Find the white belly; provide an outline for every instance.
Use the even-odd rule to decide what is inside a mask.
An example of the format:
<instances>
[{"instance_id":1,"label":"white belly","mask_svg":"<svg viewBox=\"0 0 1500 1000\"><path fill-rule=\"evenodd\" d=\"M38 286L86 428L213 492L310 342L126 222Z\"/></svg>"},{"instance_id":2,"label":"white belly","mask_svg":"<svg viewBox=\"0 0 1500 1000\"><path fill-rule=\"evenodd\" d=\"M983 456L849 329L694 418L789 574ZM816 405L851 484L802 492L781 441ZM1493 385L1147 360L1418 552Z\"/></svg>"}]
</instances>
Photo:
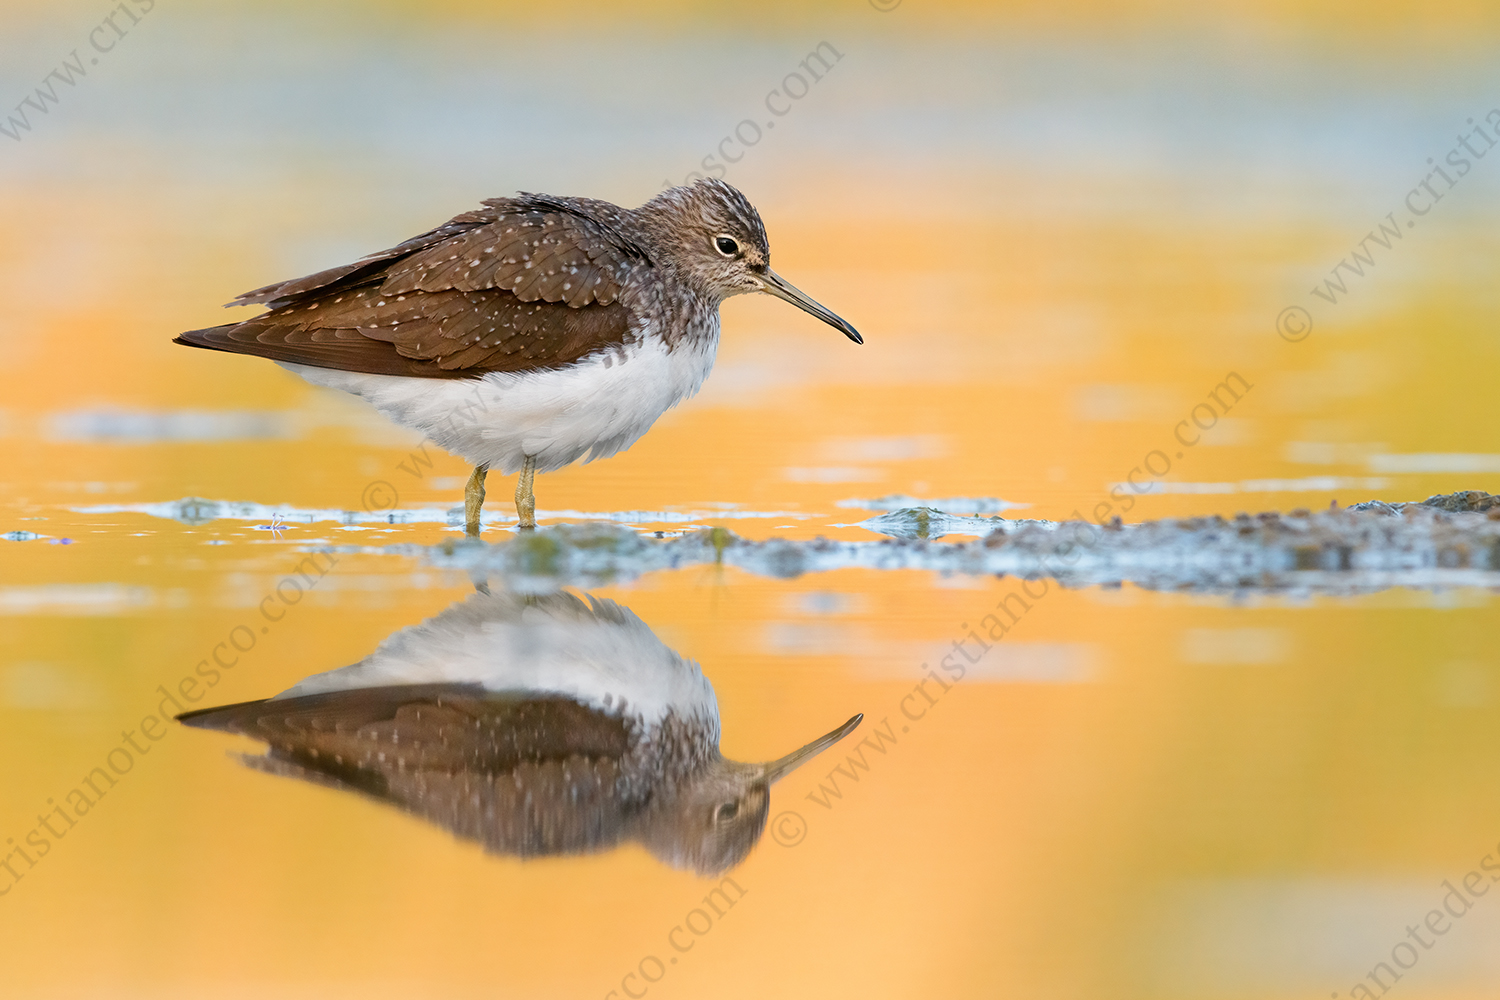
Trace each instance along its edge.
<instances>
[{"instance_id":1,"label":"white belly","mask_svg":"<svg viewBox=\"0 0 1500 1000\"><path fill-rule=\"evenodd\" d=\"M481 685L486 691L534 696L564 695L605 713L634 715L648 726L656 725L668 712L707 723L718 736L718 709L713 687L697 666L664 645L635 614L611 601L589 598L587 603L567 593L528 599L505 593L476 594L421 623L396 632L360 663L308 677L273 699L395 685L449 683Z\"/></svg>"},{"instance_id":2,"label":"white belly","mask_svg":"<svg viewBox=\"0 0 1500 1000\"><path fill-rule=\"evenodd\" d=\"M505 475L519 470L527 457L535 458L537 472L553 471L580 459L590 461L615 454L637 441L664 412L697 391L713 366L717 345L717 330L712 335L670 350L657 338L649 336L620 353L606 353L559 369L524 373L489 373L476 379L438 379L358 373L278 362L311 383L358 394L395 422L416 429L438 445L475 465L483 464Z\"/></svg>"}]
</instances>

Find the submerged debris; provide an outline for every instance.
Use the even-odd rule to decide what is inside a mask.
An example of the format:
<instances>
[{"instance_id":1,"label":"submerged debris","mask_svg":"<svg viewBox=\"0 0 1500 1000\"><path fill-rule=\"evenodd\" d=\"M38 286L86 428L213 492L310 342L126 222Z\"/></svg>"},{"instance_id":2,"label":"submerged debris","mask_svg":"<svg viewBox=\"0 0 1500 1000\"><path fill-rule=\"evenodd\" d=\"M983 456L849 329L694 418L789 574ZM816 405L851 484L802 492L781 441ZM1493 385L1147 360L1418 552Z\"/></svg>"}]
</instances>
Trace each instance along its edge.
<instances>
[{"instance_id":1,"label":"submerged debris","mask_svg":"<svg viewBox=\"0 0 1500 1000\"><path fill-rule=\"evenodd\" d=\"M1500 498L1472 491L1408 504L1366 504L1314 513L1306 510L1151 521L1136 524L1003 520L985 538L957 545L910 537L871 541L750 541L719 527L658 541L617 525L562 526L519 535L497 545L476 541L450 542L434 547L403 545L349 550L413 555L441 566L506 577L518 588L545 592L564 585L590 586L630 579L653 571L719 564L770 577L785 578L845 568L926 570L947 574L993 574L1055 579L1065 586L1117 585L1127 581L1148 589L1221 593L1294 591L1308 593L1354 594L1396 587L1500 587ZM937 511L911 513L907 521L932 523Z\"/></svg>"},{"instance_id":2,"label":"submerged debris","mask_svg":"<svg viewBox=\"0 0 1500 1000\"><path fill-rule=\"evenodd\" d=\"M857 526L877 533L899 538L936 539L951 534L984 535L1005 524L1005 519L998 517L985 518L976 514L969 516L951 514L934 508L922 506L899 509L860 521Z\"/></svg>"},{"instance_id":3,"label":"submerged debris","mask_svg":"<svg viewBox=\"0 0 1500 1000\"><path fill-rule=\"evenodd\" d=\"M1419 503L1400 503L1392 504L1380 501L1370 501L1352 506L1348 509L1354 511L1368 511L1384 514L1400 514L1408 508L1423 507L1454 513L1467 512L1486 512L1500 509L1500 497L1475 490L1433 496Z\"/></svg>"},{"instance_id":4,"label":"submerged debris","mask_svg":"<svg viewBox=\"0 0 1500 1000\"><path fill-rule=\"evenodd\" d=\"M891 512L907 508L927 508L947 514L995 514L1007 510L1030 507L1029 503L1019 503L991 497L955 497L925 500L902 494L894 494L872 499L850 499L836 502L837 507Z\"/></svg>"}]
</instances>

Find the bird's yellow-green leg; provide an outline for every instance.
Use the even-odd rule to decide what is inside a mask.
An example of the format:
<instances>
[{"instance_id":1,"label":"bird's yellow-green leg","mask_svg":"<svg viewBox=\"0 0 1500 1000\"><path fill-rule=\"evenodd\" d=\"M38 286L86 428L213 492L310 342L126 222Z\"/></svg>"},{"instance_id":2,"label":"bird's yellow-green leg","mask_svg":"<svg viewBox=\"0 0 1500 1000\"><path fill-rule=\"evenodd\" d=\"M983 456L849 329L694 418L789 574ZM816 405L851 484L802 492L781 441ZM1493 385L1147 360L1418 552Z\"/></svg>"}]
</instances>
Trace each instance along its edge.
<instances>
[{"instance_id":1,"label":"bird's yellow-green leg","mask_svg":"<svg viewBox=\"0 0 1500 1000\"><path fill-rule=\"evenodd\" d=\"M535 499L533 489L535 470L535 459L527 456L518 481L515 498L520 528L535 528Z\"/></svg>"},{"instance_id":2,"label":"bird's yellow-green leg","mask_svg":"<svg viewBox=\"0 0 1500 1000\"><path fill-rule=\"evenodd\" d=\"M480 518L482 507L486 494L484 485L487 473L487 465L480 465L475 468L468 481L465 492L466 535L476 538L481 532Z\"/></svg>"}]
</instances>

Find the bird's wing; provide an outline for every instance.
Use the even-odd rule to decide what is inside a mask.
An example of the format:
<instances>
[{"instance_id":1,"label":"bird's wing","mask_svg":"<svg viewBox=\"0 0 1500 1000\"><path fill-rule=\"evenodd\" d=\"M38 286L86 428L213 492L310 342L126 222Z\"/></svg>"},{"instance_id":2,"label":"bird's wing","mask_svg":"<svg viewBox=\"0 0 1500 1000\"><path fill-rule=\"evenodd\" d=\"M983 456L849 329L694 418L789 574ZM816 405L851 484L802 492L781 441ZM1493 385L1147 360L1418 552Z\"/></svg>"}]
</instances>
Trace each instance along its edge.
<instances>
[{"instance_id":1,"label":"bird's wing","mask_svg":"<svg viewBox=\"0 0 1500 1000\"><path fill-rule=\"evenodd\" d=\"M238 296L230 302L230 306L264 304L273 309L306 298L309 294L338 285L348 286L360 283L377 275L392 262L448 241L494 221L499 212L486 203L486 208L465 213L434 229L405 241L394 247L369 254L352 263L324 270L301 278L274 283Z\"/></svg>"},{"instance_id":2,"label":"bird's wing","mask_svg":"<svg viewBox=\"0 0 1500 1000\"><path fill-rule=\"evenodd\" d=\"M257 701L187 713L179 718L188 726L245 734L289 753L366 769L506 772L523 762L624 754L627 743L627 725L620 717L610 716L563 697L509 696L485 692L475 684L427 684L355 689Z\"/></svg>"},{"instance_id":3,"label":"bird's wing","mask_svg":"<svg viewBox=\"0 0 1500 1000\"><path fill-rule=\"evenodd\" d=\"M606 219L587 215L590 203L531 196L518 199L494 199L434 230L349 265L246 293L233 304L266 303L272 310L246 322L187 332L176 339L180 343L348 371L427 377L469 377L486 372L560 367L627 340L633 316L618 298L632 269L651 266L645 252Z\"/></svg>"},{"instance_id":4,"label":"bird's wing","mask_svg":"<svg viewBox=\"0 0 1500 1000\"><path fill-rule=\"evenodd\" d=\"M463 685L425 685L376 688L253 702L181 715L187 725L244 734L269 743L267 755L241 757L252 768L342 790L359 792L394 805L498 852L524 856L587 852L611 846L621 838L632 811L621 792L619 760L629 749L628 724L565 698L500 698Z\"/></svg>"}]
</instances>

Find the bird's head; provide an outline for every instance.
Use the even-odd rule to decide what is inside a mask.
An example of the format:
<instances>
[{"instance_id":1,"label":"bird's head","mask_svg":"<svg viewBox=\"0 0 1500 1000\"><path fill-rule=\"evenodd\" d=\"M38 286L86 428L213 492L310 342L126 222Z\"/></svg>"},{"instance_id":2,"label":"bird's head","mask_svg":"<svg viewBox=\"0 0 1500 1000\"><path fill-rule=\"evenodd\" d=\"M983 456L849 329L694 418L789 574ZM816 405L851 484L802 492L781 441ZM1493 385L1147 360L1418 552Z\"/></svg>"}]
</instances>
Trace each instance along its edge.
<instances>
[{"instance_id":1,"label":"bird's head","mask_svg":"<svg viewBox=\"0 0 1500 1000\"><path fill-rule=\"evenodd\" d=\"M835 743L857 727L863 715L857 715L838 728L779 760L761 763L741 763L716 756L685 785L654 808L640 838L654 855L674 867L692 869L705 876L728 871L746 858L765 830L769 808L769 786Z\"/></svg>"},{"instance_id":2,"label":"bird's head","mask_svg":"<svg viewBox=\"0 0 1500 1000\"><path fill-rule=\"evenodd\" d=\"M635 212L660 252L659 266L668 267L703 296L719 302L733 295L760 292L785 300L842 332L857 344L863 342L859 333L849 323L787 282L771 269L768 239L758 212L737 189L721 180L707 177L689 185L665 190Z\"/></svg>"}]
</instances>

